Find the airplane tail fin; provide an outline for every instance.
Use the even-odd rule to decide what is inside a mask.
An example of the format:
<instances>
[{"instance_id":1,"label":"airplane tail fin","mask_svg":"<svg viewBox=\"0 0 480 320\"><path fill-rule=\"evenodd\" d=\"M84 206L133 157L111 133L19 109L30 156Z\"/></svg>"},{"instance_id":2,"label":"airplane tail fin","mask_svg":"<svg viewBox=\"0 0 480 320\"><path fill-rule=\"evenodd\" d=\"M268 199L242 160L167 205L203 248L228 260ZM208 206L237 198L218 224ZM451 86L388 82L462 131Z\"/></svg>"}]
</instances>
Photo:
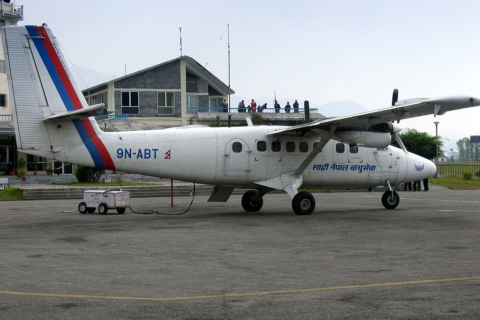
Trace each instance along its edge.
<instances>
[{"instance_id":1,"label":"airplane tail fin","mask_svg":"<svg viewBox=\"0 0 480 320\"><path fill-rule=\"evenodd\" d=\"M10 26L2 28L1 32L5 56L5 60L10 92L10 98L18 149L23 152L60 161L76 163L99 168L114 168L114 163L101 138L103 133L92 116L108 113L104 105L88 106L61 52L58 42L49 28L45 26Z\"/></svg>"}]
</instances>

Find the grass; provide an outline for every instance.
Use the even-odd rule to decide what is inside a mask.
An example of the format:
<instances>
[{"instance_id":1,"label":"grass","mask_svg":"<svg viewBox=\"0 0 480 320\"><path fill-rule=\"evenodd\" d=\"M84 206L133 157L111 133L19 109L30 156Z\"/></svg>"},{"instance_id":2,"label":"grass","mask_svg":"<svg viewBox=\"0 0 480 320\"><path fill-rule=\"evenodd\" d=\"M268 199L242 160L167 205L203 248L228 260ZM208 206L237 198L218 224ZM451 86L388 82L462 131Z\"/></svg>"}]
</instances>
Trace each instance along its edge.
<instances>
[{"instance_id":1,"label":"grass","mask_svg":"<svg viewBox=\"0 0 480 320\"><path fill-rule=\"evenodd\" d=\"M86 182L69 182L67 183L57 183L59 184L54 183L52 184L59 185L75 186L96 187L102 187L107 186L105 187L116 186L148 186L155 185L155 183L147 183L127 182L113 182L109 183L101 182L94 182L90 183Z\"/></svg>"},{"instance_id":2,"label":"grass","mask_svg":"<svg viewBox=\"0 0 480 320\"><path fill-rule=\"evenodd\" d=\"M0 190L0 201L22 200L23 200L26 198L20 188L5 188L4 190Z\"/></svg>"},{"instance_id":3,"label":"grass","mask_svg":"<svg viewBox=\"0 0 480 320\"><path fill-rule=\"evenodd\" d=\"M466 180L462 178L444 177L443 178L431 179L429 179L430 182L436 185L447 188L453 190L480 190L480 180L478 179L473 178L470 180Z\"/></svg>"}]
</instances>

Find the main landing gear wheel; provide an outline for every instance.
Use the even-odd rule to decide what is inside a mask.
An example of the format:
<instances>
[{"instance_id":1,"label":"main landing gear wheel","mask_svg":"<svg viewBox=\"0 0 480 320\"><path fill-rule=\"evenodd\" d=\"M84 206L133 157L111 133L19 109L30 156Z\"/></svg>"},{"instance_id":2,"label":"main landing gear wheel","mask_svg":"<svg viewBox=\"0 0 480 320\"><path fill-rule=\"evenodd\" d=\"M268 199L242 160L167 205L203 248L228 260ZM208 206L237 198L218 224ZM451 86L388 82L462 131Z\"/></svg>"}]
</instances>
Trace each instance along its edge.
<instances>
[{"instance_id":1,"label":"main landing gear wheel","mask_svg":"<svg viewBox=\"0 0 480 320\"><path fill-rule=\"evenodd\" d=\"M316 204L315 199L311 193L303 191L296 194L292 200L292 207L294 211L297 215L309 215L314 211L315 207Z\"/></svg>"},{"instance_id":2,"label":"main landing gear wheel","mask_svg":"<svg viewBox=\"0 0 480 320\"><path fill-rule=\"evenodd\" d=\"M256 200L251 199L256 195L257 191L253 190L248 190L250 191L245 192L243 196L241 201L243 209L248 212L257 212L262 208L263 204L263 198Z\"/></svg>"},{"instance_id":3,"label":"main landing gear wheel","mask_svg":"<svg viewBox=\"0 0 480 320\"><path fill-rule=\"evenodd\" d=\"M397 192L395 191L387 191L383 194L382 198L382 202L383 206L387 209L394 209L399 205L400 199L400 198Z\"/></svg>"},{"instance_id":4,"label":"main landing gear wheel","mask_svg":"<svg viewBox=\"0 0 480 320\"><path fill-rule=\"evenodd\" d=\"M85 214L87 211L86 203L85 202L81 202L78 206L78 210L81 214Z\"/></svg>"}]
</instances>

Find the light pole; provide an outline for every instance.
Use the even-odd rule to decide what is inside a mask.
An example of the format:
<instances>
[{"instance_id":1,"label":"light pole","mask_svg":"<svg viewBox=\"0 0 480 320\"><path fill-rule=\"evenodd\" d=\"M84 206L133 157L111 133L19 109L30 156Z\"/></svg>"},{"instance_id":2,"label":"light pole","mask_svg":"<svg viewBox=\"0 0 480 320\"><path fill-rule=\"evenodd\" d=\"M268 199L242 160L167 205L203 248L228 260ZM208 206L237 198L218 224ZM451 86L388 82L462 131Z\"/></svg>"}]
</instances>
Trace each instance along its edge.
<instances>
[{"instance_id":1,"label":"light pole","mask_svg":"<svg viewBox=\"0 0 480 320\"><path fill-rule=\"evenodd\" d=\"M439 122L437 121L434 122L434 123L436 127L436 165L437 169L435 174L435 178L438 178L438 158L439 154L438 149L438 126Z\"/></svg>"}]
</instances>

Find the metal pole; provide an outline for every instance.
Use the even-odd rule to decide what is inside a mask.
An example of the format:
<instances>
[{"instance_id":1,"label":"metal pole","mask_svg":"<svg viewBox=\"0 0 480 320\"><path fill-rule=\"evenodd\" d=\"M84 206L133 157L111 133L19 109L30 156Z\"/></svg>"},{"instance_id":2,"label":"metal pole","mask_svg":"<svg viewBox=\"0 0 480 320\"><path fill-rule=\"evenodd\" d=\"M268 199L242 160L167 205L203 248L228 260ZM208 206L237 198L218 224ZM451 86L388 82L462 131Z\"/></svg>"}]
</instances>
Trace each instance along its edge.
<instances>
[{"instance_id":1,"label":"metal pole","mask_svg":"<svg viewBox=\"0 0 480 320\"><path fill-rule=\"evenodd\" d=\"M438 121L434 122L434 123L436 127L436 165L437 169L435 174L435 178L438 178L438 159L439 155L438 148L438 126L439 122Z\"/></svg>"},{"instance_id":2,"label":"metal pole","mask_svg":"<svg viewBox=\"0 0 480 320\"><path fill-rule=\"evenodd\" d=\"M171 207L173 210L174 204L173 199L174 195L173 186L173 179L171 179Z\"/></svg>"},{"instance_id":3,"label":"metal pole","mask_svg":"<svg viewBox=\"0 0 480 320\"><path fill-rule=\"evenodd\" d=\"M183 56L182 47L182 36L181 32L182 28L181 27L179 28L180 34L180 54L181 58Z\"/></svg>"},{"instance_id":4,"label":"metal pole","mask_svg":"<svg viewBox=\"0 0 480 320\"><path fill-rule=\"evenodd\" d=\"M230 93L230 86L231 88L230 79L230 45L229 28L229 24L227 24L227 28L228 42L228 91L228 106L229 110L231 108Z\"/></svg>"}]
</instances>

